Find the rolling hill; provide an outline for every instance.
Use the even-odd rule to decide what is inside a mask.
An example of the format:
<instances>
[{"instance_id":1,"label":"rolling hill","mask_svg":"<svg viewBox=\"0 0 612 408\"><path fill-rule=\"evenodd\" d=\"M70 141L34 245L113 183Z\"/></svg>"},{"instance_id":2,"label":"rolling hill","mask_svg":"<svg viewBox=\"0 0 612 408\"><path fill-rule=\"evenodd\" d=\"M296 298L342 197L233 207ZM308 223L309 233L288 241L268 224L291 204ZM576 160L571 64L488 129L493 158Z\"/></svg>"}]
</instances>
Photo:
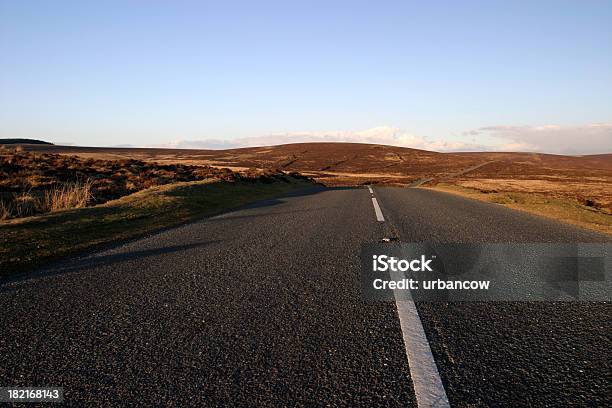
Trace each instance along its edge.
<instances>
[{"instance_id":1,"label":"rolling hill","mask_svg":"<svg viewBox=\"0 0 612 408\"><path fill-rule=\"evenodd\" d=\"M193 165L207 165L215 167L227 167L234 171L244 171L249 169L295 171L314 177L318 181L328 186L352 186L368 184L381 184L403 186L421 185L442 188L468 189L494 202L519 204L527 198L532 201L538 199L538 205L546 205L551 200L560 199L571 209L578 205L581 214L590 216L592 211L605 214L608 218L612 212L612 154L604 154L581 156L569 156L534 153L481 152L463 153L444 153L384 145L345 143L297 143L291 144L222 150L81 147L49 145L22 145L25 150L42 153L55 153L99 159L133 159L164 164L179 163Z\"/></svg>"}]
</instances>

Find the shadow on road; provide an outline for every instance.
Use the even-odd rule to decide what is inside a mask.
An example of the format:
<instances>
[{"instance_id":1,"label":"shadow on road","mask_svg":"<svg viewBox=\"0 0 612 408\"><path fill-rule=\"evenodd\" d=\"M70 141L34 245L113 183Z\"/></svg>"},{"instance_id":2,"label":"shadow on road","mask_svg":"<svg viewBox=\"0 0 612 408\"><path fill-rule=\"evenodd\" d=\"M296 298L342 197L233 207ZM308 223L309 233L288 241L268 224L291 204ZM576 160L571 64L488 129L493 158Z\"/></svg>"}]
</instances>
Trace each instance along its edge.
<instances>
[{"instance_id":1,"label":"shadow on road","mask_svg":"<svg viewBox=\"0 0 612 408\"><path fill-rule=\"evenodd\" d=\"M5 285L31 279L78 272L91 269L113 265L134 260L142 260L143 258L168 254L185 251L196 248L200 248L220 242L220 240L209 241L180 245L176 245L158 248L131 251L126 248L126 252L122 252L107 254L108 250L103 252L63 261L53 266L25 275L0 280L0 293L9 292L15 290L14 288L6 288Z\"/></svg>"},{"instance_id":2,"label":"shadow on road","mask_svg":"<svg viewBox=\"0 0 612 408\"><path fill-rule=\"evenodd\" d=\"M108 254L108 252L121 246L145 238L141 236L133 239L115 243L87 251L77 255L53 262L48 266L8 277L0 278L0 293L15 290L11 288L7 288L6 285L31 279L77 272L102 266L106 266L157 255L174 253L213 244L221 241L212 241L172 246L168 247ZM223 212L215 216L206 217L199 220L194 220L167 228L160 229L146 236L156 235L195 222L220 222L228 220L244 219L247 223L249 219L261 217L274 216L280 214L297 213L311 211L316 211L320 208L269 213L237 214L241 211L275 206L286 203L286 199L296 197L310 196L328 191L356 189L353 187L332 187L317 186L284 194L275 198L259 201Z\"/></svg>"},{"instance_id":3,"label":"shadow on road","mask_svg":"<svg viewBox=\"0 0 612 408\"><path fill-rule=\"evenodd\" d=\"M263 200L240 207L231 210L218 215L203 219L201 222L219 222L227 220L246 219L261 217L266 217L286 214L310 212L329 208L331 207L321 207L302 210L282 211L261 214L233 215L232 214L245 210L269 207L285 204L287 198L308 196L317 194L328 191L347 190L356 189L353 187L326 187L319 186L284 194L275 198Z\"/></svg>"}]
</instances>

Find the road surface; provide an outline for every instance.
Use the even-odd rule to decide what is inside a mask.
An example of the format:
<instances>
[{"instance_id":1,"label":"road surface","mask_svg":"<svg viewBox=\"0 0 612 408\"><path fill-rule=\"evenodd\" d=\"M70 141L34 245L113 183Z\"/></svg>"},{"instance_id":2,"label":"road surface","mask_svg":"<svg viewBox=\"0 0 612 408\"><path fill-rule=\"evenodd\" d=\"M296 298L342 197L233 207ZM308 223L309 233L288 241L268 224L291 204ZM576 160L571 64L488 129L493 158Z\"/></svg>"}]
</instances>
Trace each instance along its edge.
<instances>
[{"instance_id":1,"label":"road surface","mask_svg":"<svg viewBox=\"0 0 612 408\"><path fill-rule=\"evenodd\" d=\"M366 303L361 300L359 279L360 245L390 237L406 242L611 242L608 237L494 205L423 189L374 188L372 194L367 189L341 189L320 189L264 202L101 251L65 261L0 284L0 386L63 386L66 401L75 405L276 406L418 406L410 368L398 309L395 302ZM612 306L608 303L416 303L416 308L450 406L571 405L610 405ZM373 194L384 221L373 207Z\"/></svg>"}]
</instances>

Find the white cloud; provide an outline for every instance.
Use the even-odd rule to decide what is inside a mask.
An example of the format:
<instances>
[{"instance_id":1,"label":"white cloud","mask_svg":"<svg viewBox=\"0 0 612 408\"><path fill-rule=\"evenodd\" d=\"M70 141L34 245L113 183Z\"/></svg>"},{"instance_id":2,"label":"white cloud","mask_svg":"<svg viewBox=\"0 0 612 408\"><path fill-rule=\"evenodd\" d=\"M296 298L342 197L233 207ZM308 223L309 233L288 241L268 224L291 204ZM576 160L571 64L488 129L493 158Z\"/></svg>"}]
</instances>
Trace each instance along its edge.
<instances>
[{"instance_id":1,"label":"white cloud","mask_svg":"<svg viewBox=\"0 0 612 408\"><path fill-rule=\"evenodd\" d=\"M464 133L476 138L486 136L500 140L495 150L506 151L525 151L575 155L586 154L608 153L612 152L612 124L603 123L601 124L589 124L581 126L563 126L553 125L531 126L492 126L484 127Z\"/></svg>"}]
</instances>

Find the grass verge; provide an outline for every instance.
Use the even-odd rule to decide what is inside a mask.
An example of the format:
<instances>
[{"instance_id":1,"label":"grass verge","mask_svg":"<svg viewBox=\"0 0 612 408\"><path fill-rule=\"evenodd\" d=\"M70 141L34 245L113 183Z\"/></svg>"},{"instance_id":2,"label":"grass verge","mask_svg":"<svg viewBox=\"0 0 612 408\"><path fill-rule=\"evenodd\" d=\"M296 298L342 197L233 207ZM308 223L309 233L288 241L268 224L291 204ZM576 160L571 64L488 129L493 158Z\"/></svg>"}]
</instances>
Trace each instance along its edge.
<instances>
[{"instance_id":1,"label":"grass verge","mask_svg":"<svg viewBox=\"0 0 612 408\"><path fill-rule=\"evenodd\" d=\"M48 261L114 242L135 238L167 228L216 214L254 202L312 186L312 182L287 176L286 182L277 180L272 182L249 181L226 182L217 180L186 182L154 187L93 207L66 210L44 215L0 222L0 278L40 265Z\"/></svg>"},{"instance_id":2,"label":"grass verge","mask_svg":"<svg viewBox=\"0 0 612 408\"><path fill-rule=\"evenodd\" d=\"M441 183L435 186L423 187L442 191L486 202L494 203L518 210L549 218L612 235L612 215L600 209L584 205L574 200L552 197L543 194L535 193L509 192L487 192L455 185Z\"/></svg>"}]
</instances>

